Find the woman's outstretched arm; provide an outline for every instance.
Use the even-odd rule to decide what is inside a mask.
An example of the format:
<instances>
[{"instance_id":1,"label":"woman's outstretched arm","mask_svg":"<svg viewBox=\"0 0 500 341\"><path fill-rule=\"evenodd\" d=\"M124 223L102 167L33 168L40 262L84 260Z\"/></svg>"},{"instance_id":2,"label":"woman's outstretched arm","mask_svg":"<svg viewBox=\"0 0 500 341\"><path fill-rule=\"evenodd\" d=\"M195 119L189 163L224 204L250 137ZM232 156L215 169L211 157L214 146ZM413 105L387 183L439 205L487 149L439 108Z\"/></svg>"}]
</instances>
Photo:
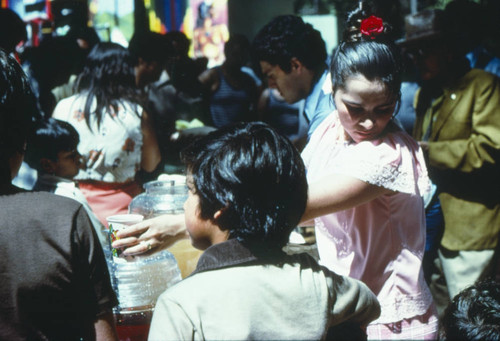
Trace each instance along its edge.
<instances>
[{"instance_id":1,"label":"woman's outstretched arm","mask_svg":"<svg viewBox=\"0 0 500 341\"><path fill-rule=\"evenodd\" d=\"M396 193L383 187L373 185L353 177L338 174L334 174L325 177L316 182L309 184L308 199L306 209L301 220L301 225L310 225L310 220L320 216L348 209L368 202L382 195Z\"/></svg>"}]
</instances>

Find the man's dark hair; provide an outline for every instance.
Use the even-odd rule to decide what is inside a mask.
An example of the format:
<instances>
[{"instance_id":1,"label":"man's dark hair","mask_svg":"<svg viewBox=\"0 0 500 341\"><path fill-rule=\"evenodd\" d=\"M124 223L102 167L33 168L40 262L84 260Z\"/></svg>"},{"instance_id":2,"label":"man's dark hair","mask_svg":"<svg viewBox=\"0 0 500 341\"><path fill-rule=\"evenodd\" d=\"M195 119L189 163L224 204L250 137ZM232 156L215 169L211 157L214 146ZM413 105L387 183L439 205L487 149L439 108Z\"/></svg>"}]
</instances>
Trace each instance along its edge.
<instances>
[{"instance_id":1,"label":"man's dark hair","mask_svg":"<svg viewBox=\"0 0 500 341\"><path fill-rule=\"evenodd\" d=\"M234 65L242 64L241 66L246 64L250 56L250 43L248 39L245 35L239 34L233 34L230 38L224 45L224 52L226 59L226 61Z\"/></svg>"},{"instance_id":2,"label":"man's dark hair","mask_svg":"<svg viewBox=\"0 0 500 341\"><path fill-rule=\"evenodd\" d=\"M191 42L187 36L183 32L179 31L170 31L165 34L165 38L171 45L173 49L176 56L181 57L188 57L189 50Z\"/></svg>"},{"instance_id":3,"label":"man's dark hair","mask_svg":"<svg viewBox=\"0 0 500 341\"><path fill-rule=\"evenodd\" d=\"M224 52L227 56L235 52L233 51L241 51L239 50L249 51L250 47L250 43L248 39L245 35L239 34L233 34L235 35L231 35L230 39L225 43L224 48Z\"/></svg>"},{"instance_id":4,"label":"man's dark hair","mask_svg":"<svg viewBox=\"0 0 500 341\"><path fill-rule=\"evenodd\" d=\"M469 287L460 292L452 301L446 309L443 317L441 321L441 338L445 340L500 340L500 284L492 280L485 280Z\"/></svg>"},{"instance_id":5,"label":"man's dark hair","mask_svg":"<svg viewBox=\"0 0 500 341\"><path fill-rule=\"evenodd\" d=\"M33 93L28 80L21 67L17 61L0 48L0 174L0 181L5 181L7 176L8 167L8 161L17 151L22 153L26 139L33 117L38 117L40 114L36 102L36 98ZM8 179L10 182L10 169Z\"/></svg>"},{"instance_id":6,"label":"man's dark hair","mask_svg":"<svg viewBox=\"0 0 500 341\"><path fill-rule=\"evenodd\" d=\"M77 148L79 141L79 135L75 128L70 123L52 118L47 118L49 119L40 120L34 123L32 131L28 137L28 143L25 160L31 167L39 171L42 170L40 161L43 157L57 162L59 152L64 152L73 150Z\"/></svg>"},{"instance_id":7,"label":"man's dark hair","mask_svg":"<svg viewBox=\"0 0 500 341\"><path fill-rule=\"evenodd\" d=\"M273 65L277 65L286 73L290 72L291 68L291 60L294 56L309 69L314 70L326 63L327 54L325 44L319 31L315 30L311 25L306 23L299 17L292 15L285 15L276 17L259 31L253 42L252 47L255 61L265 61Z\"/></svg>"},{"instance_id":8,"label":"man's dark hair","mask_svg":"<svg viewBox=\"0 0 500 341\"><path fill-rule=\"evenodd\" d=\"M292 229L297 226L306 206L308 188L305 173L305 168L299 153L288 139L278 134L273 128L261 122L241 123L219 129L196 141L183 151L181 157L193 179L192 189L200 198L200 218L213 220L215 212L221 209L222 213L216 222L221 229L229 231L230 237L236 239L253 250L272 251L280 250L287 242Z\"/></svg>"},{"instance_id":9,"label":"man's dark hair","mask_svg":"<svg viewBox=\"0 0 500 341\"><path fill-rule=\"evenodd\" d=\"M165 63L169 57L173 56L174 52L172 45L163 34L147 31L139 31L134 34L129 43L128 47L133 63L137 66L139 58L140 58L147 62L155 61L159 63Z\"/></svg>"}]
</instances>

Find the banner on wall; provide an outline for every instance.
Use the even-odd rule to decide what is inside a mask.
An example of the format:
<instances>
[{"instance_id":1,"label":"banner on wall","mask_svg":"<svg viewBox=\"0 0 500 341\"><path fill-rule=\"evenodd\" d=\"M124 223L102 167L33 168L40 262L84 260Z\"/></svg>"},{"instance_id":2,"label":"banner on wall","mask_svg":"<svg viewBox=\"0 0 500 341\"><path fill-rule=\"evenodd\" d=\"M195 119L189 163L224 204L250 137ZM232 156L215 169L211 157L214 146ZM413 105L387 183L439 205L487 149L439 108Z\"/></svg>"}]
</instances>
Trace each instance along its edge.
<instances>
[{"instance_id":1,"label":"banner on wall","mask_svg":"<svg viewBox=\"0 0 500 341\"><path fill-rule=\"evenodd\" d=\"M193 28L192 34L193 56L196 58L204 57L208 59L208 68L224 63L224 43L229 39L228 22L227 0L190 0L191 19L191 24Z\"/></svg>"}]
</instances>

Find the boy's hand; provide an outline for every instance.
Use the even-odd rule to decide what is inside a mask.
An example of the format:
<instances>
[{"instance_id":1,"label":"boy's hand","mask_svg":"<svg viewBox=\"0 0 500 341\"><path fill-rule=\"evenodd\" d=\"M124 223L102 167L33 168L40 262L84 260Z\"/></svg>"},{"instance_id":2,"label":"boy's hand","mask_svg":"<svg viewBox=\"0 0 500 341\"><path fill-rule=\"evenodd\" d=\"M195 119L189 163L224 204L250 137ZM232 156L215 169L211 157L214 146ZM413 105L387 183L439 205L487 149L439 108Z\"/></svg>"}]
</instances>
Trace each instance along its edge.
<instances>
[{"instance_id":1,"label":"boy's hand","mask_svg":"<svg viewBox=\"0 0 500 341\"><path fill-rule=\"evenodd\" d=\"M121 239L114 241L111 247L116 248L122 248L124 256L136 255L140 254L157 252L171 246L180 239L189 238L185 227L184 214L166 214L154 218L148 219L117 232L117 237Z\"/></svg>"}]
</instances>

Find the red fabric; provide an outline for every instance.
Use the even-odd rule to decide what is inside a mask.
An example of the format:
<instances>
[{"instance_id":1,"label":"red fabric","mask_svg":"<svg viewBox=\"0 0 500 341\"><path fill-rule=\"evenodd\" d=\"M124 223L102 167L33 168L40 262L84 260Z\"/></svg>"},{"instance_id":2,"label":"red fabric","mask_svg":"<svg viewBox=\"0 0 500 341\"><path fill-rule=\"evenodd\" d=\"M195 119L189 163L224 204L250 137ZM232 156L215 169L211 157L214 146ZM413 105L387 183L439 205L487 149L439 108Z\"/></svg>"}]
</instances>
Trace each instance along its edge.
<instances>
[{"instance_id":1,"label":"red fabric","mask_svg":"<svg viewBox=\"0 0 500 341\"><path fill-rule=\"evenodd\" d=\"M108 183L92 181L81 181L79 184L79 188L86 198L92 210L104 226L108 226L106 219L109 216L119 214L124 214L128 213L128 207L132 199L143 191L142 187L138 183L134 181L122 184L120 183Z\"/></svg>"}]
</instances>

